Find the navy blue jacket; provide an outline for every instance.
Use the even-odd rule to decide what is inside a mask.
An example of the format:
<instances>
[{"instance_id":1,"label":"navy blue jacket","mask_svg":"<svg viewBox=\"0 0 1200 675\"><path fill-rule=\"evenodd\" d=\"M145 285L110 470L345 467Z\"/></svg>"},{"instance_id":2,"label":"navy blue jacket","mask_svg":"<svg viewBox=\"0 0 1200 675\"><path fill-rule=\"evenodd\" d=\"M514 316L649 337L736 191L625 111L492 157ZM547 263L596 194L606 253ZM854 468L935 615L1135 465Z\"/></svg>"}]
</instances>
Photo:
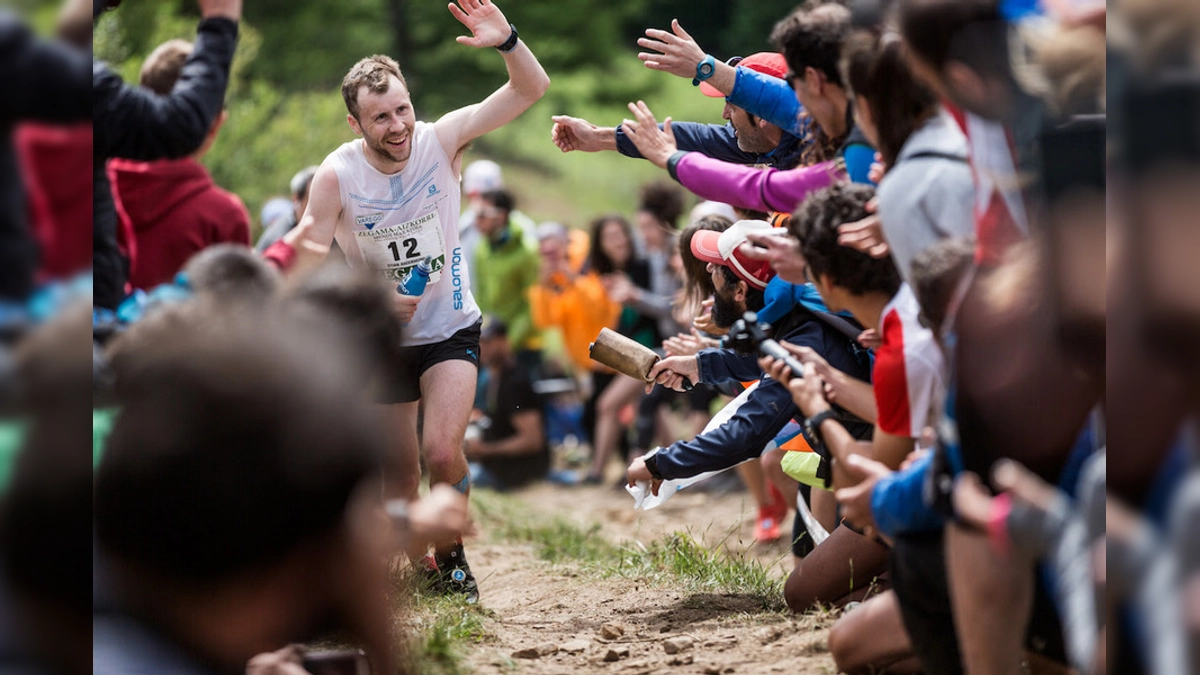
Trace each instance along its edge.
<instances>
[{"instance_id":1,"label":"navy blue jacket","mask_svg":"<svg viewBox=\"0 0 1200 675\"><path fill-rule=\"evenodd\" d=\"M739 354L727 349L706 349L697 354L700 382L717 383L728 380L747 381L763 378L758 387L732 417L722 425L691 440L677 442L657 453L657 469L664 478L677 479L726 468L760 455L763 449L792 418L803 418L785 385L764 376L757 363L757 357ZM847 337L806 310L798 307L779 324L776 340L794 345L810 347L837 369L863 381L870 381L870 364L865 352L856 349ZM869 437L871 426L843 412L841 419L855 438Z\"/></svg>"},{"instance_id":2,"label":"navy blue jacket","mask_svg":"<svg viewBox=\"0 0 1200 675\"><path fill-rule=\"evenodd\" d=\"M752 153L741 150L738 146L732 125L703 124L692 122L672 122L672 128L678 149L682 151L697 151L715 159L737 164L750 165L761 164L780 169L794 168L799 163L802 146L799 138L785 130L780 142L770 153ZM616 129L617 150L623 155L635 158L643 157L619 125Z\"/></svg>"},{"instance_id":3,"label":"navy blue jacket","mask_svg":"<svg viewBox=\"0 0 1200 675\"><path fill-rule=\"evenodd\" d=\"M146 161L186 156L199 148L222 108L237 36L237 24L228 18L208 18L199 24L194 50L184 66L180 78L169 96L160 96L148 90L125 85L119 76L101 62L93 62L94 126L93 172L94 305L114 309L121 300L126 275L123 262L116 248L116 215L105 168L106 159L117 157Z\"/></svg>"}]
</instances>

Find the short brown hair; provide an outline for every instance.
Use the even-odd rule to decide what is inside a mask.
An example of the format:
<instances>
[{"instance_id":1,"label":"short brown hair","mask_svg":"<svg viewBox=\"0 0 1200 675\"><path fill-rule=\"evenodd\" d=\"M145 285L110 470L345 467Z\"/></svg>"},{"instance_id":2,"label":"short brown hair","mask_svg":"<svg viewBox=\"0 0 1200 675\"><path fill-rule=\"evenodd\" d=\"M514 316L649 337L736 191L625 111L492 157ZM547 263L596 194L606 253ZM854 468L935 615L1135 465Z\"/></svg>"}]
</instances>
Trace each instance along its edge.
<instances>
[{"instance_id":1,"label":"short brown hair","mask_svg":"<svg viewBox=\"0 0 1200 675\"><path fill-rule=\"evenodd\" d=\"M172 39L157 46L145 60L140 73L139 82L141 86L151 90L160 95L168 95L173 89L181 74L182 68L192 53L194 48L193 43L180 39Z\"/></svg>"},{"instance_id":2,"label":"short brown hair","mask_svg":"<svg viewBox=\"0 0 1200 675\"><path fill-rule=\"evenodd\" d=\"M395 76L407 88L406 81L397 62L389 56L376 54L362 59L353 66L343 79L341 90L344 101L349 113L357 119L359 114L358 92L361 87L366 86L373 92L381 94L388 92L390 76Z\"/></svg>"},{"instance_id":3,"label":"short brown hair","mask_svg":"<svg viewBox=\"0 0 1200 675\"><path fill-rule=\"evenodd\" d=\"M802 6L776 24L770 36L771 41L783 54L790 70L796 75L803 76L805 68L811 67L822 73L832 85L843 86L838 66L839 58L843 43L848 36L851 28L851 11L844 6L830 2L826 4Z\"/></svg>"}]
</instances>

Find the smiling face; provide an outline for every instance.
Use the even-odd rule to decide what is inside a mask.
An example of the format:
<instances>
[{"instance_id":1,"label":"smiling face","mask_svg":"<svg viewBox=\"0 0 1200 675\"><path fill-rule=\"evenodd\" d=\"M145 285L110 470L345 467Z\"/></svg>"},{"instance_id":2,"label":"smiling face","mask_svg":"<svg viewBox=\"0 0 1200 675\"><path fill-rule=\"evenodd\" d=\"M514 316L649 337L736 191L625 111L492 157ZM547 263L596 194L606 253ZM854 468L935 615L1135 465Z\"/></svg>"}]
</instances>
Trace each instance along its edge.
<instances>
[{"instance_id":1,"label":"smiling face","mask_svg":"<svg viewBox=\"0 0 1200 675\"><path fill-rule=\"evenodd\" d=\"M758 118L751 117L744 109L727 102L724 109L722 117L730 122L735 131L735 136L739 149L745 152L758 153L766 153L771 151L778 145L770 141L765 135L761 127L757 124Z\"/></svg>"},{"instance_id":2,"label":"smiling face","mask_svg":"<svg viewBox=\"0 0 1200 675\"><path fill-rule=\"evenodd\" d=\"M368 157L376 167L388 174L403 169L412 152L412 133L416 122L409 92L403 83L396 77L390 76L387 92L376 92L366 86L360 87L357 98L359 110L358 116L348 115L348 121L352 129L363 137Z\"/></svg>"}]
</instances>

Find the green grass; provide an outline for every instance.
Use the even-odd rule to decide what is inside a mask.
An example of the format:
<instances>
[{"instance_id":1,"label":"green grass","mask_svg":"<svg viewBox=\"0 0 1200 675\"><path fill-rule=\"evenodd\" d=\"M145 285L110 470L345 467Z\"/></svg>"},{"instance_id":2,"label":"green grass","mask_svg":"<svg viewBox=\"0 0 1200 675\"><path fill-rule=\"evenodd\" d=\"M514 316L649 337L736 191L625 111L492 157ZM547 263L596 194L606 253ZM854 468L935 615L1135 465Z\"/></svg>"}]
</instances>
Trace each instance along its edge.
<instances>
[{"instance_id":1,"label":"green grass","mask_svg":"<svg viewBox=\"0 0 1200 675\"><path fill-rule=\"evenodd\" d=\"M717 593L743 596L753 599L764 611L780 611L784 608L781 579L771 571L773 567L729 550L725 544L732 531L714 547L699 541L689 533L677 532L647 545L636 542L612 543L602 537L599 524L584 528L561 517L539 517L517 502L496 493L477 491L472 496L472 504L476 515L495 539L532 544L538 557L551 563L572 564L597 577L639 579L658 586L669 586L693 593Z\"/></svg>"},{"instance_id":2,"label":"green grass","mask_svg":"<svg viewBox=\"0 0 1200 675\"><path fill-rule=\"evenodd\" d=\"M538 558L566 572L592 579L629 579L654 587L685 591L705 607L704 596L731 596L748 600L759 616L785 613L781 579L772 571L774 567L729 550L724 540L711 547L689 534L678 532L646 545L634 542L613 543L602 535L600 525L581 526L562 517L539 514L531 506L492 491L474 490L471 497L474 516L489 540L530 545ZM487 624L494 615L486 608L465 605L459 600L426 592L421 581L399 572L395 580L397 608L404 620L403 663L407 673L434 675L457 675L466 672L465 657L472 647L495 639Z\"/></svg>"}]
</instances>

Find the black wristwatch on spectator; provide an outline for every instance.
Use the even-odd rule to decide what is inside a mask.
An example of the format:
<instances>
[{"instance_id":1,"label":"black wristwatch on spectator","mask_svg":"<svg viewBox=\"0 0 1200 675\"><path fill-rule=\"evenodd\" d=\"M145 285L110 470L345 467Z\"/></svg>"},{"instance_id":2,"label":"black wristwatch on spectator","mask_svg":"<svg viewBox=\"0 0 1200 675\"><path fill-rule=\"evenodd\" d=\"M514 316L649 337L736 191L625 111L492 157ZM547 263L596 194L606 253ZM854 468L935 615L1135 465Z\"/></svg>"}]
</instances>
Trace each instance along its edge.
<instances>
[{"instance_id":1,"label":"black wristwatch on spectator","mask_svg":"<svg viewBox=\"0 0 1200 675\"><path fill-rule=\"evenodd\" d=\"M515 26L511 22L510 24L511 34L505 42L494 47L502 53L507 53L512 51L517 45L519 38L518 32Z\"/></svg>"},{"instance_id":2,"label":"black wristwatch on spectator","mask_svg":"<svg viewBox=\"0 0 1200 675\"><path fill-rule=\"evenodd\" d=\"M826 420L837 416L833 408L829 408L805 419L802 426L808 439L812 444L813 449L821 459L814 476L822 480L826 489L830 488L832 483L832 475L831 466L832 458L819 427Z\"/></svg>"}]
</instances>

